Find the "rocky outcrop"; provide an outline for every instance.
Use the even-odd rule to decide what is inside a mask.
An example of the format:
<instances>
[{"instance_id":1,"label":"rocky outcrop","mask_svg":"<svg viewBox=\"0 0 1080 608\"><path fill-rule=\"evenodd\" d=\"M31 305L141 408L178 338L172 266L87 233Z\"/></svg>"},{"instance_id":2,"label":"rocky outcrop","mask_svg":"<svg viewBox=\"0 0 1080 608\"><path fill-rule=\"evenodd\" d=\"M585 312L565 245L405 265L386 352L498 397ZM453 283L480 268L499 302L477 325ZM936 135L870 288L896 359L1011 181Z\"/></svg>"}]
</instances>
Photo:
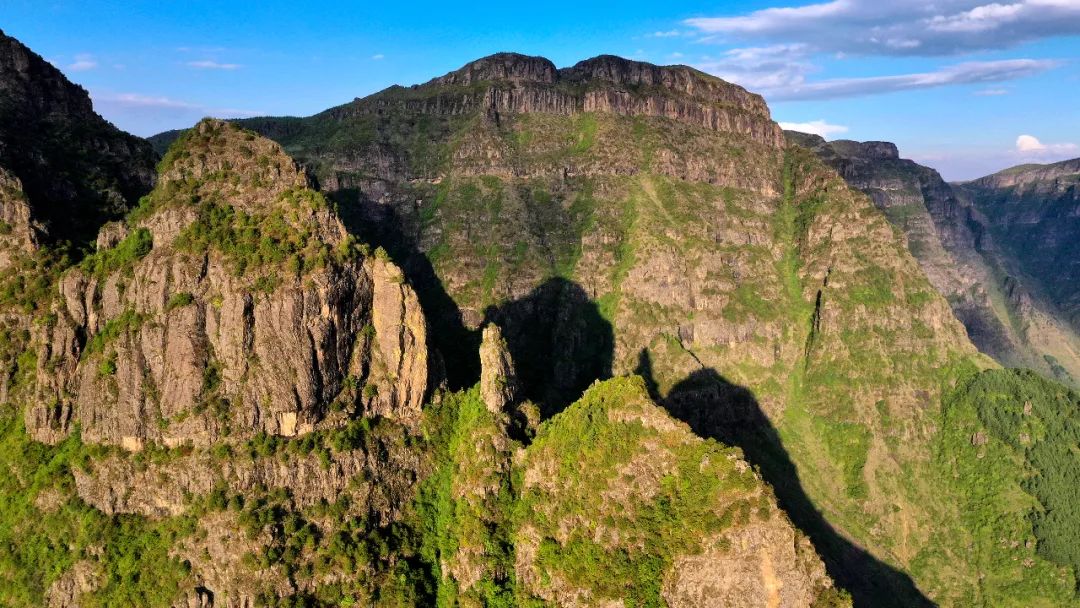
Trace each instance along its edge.
<instances>
[{"instance_id":1,"label":"rocky outcrop","mask_svg":"<svg viewBox=\"0 0 1080 608\"><path fill-rule=\"evenodd\" d=\"M309 432L325 424L331 407L406 421L416 419L428 388L427 327L415 295L399 271L383 256L363 255L323 199L305 186L307 180L276 145L224 123L205 121L173 155L152 198L151 210L126 230L110 225L102 232L101 244L116 243L67 273L60 283L54 323L41 325L36 341L40 348L35 399L26 416L28 430L39 440L57 442L77 421L84 440L140 449L146 443L207 445L227 437L236 441L260 432L288 436ZM229 173L225 167L239 168L246 173ZM200 207L190 201L213 201Z\"/></svg>"},{"instance_id":2,"label":"rocky outcrop","mask_svg":"<svg viewBox=\"0 0 1080 608\"><path fill-rule=\"evenodd\" d=\"M658 66L607 55L583 61L571 67L557 70L547 58L502 53L480 59L444 76L408 89L396 87L326 112L335 119L379 113L398 108L421 114L456 116L475 111L486 112L497 119L501 114L546 113L565 115L594 112L633 116L663 117L679 122L716 131L737 134L776 148L783 147L783 132L770 120L769 110L761 97L740 87L686 66Z\"/></svg>"},{"instance_id":3,"label":"rocky outcrop","mask_svg":"<svg viewBox=\"0 0 1080 608\"><path fill-rule=\"evenodd\" d=\"M30 254L37 248L41 228L32 218L31 209L19 179L0 166L0 270L8 268L19 256Z\"/></svg>"},{"instance_id":4,"label":"rocky outcrop","mask_svg":"<svg viewBox=\"0 0 1080 608\"><path fill-rule=\"evenodd\" d=\"M87 593L91 592L101 584L99 572L93 563L85 560L81 560L76 562L50 585L45 595L47 608L78 608L83 605L82 596Z\"/></svg>"},{"instance_id":5,"label":"rocky outcrop","mask_svg":"<svg viewBox=\"0 0 1080 608\"><path fill-rule=\"evenodd\" d=\"M87 91L66 79L60 71L16 40L0 32L0 165L20 180L28 202L32 221L39 223L41 235L49 242L70 240L82 245L92 241L98 228L105 220L117 218L134 205L153 185L156 156L147 142L117 129L94 112Z\"/></svg>"},{"instance_id":6,"label":"rocky outcrop","mask_svg":"<svg viewBox=\"0 0 1080 608\"><path fill-rule=\"evenodd\" d=\"M140 514L154 519L184 514L189 507L191 497L201 497L216 491L229 495L249 495L257 491L287 490L295 507L301 509L335 501L348 494L353 508L385 524L398 520L424 470L420 452L398 442L382 440L369 450L356 449L335 452L326 459L316 454L283 454L255 457L235 451L224 458L205 452L175 455L166 461L149 467L141 466L124 455L100 459L86 470L73 471L79 497L105 514Z\"/></svg>"},{"instance_id":7,"label":"rocky outcrop","mask_svg":"<svg viewBox=\"0 0 1080 608\"><path fill-rule=\"evenodd\" d=\"M480 384L481 397L488 409L494 413L500 413L515 402L517 389L517 379L513 361L506 342L498 325L490 323L483 330L480 352L481 373Z\"/></svg>"},{"instance_id":8,"label":"rocky outcrop","mask_svg":"<svg viewBox=\"0 0 1080 608\"><path fill-rule=\"evenodd\" d=\"M592 386L581 399L542 428L522 459L522 518L516 534L515 571L525 590L546 603L562 606L620 606L628 597L642 598L641 576L624 570L618 556L632 564L649 563L661 571L662 583L654 600L673 607L730 606L806 607L818 604L842 606L848 603L834 588L810 542L773 506L770 492L738 453L715 443L707 444L650 401L640 377L612 379ZM593 556L589 573L572 570L573 554ZM655 516L657 503L684 516L678 522ZM683 490L669 493L670 483L682 484ZM618 446L608 445L600 437L617 438ZM694 506L683 512L684 501L693 501ZM836 604L824 604L828 596L835 596Z\"/></svg>"}]
</instances>

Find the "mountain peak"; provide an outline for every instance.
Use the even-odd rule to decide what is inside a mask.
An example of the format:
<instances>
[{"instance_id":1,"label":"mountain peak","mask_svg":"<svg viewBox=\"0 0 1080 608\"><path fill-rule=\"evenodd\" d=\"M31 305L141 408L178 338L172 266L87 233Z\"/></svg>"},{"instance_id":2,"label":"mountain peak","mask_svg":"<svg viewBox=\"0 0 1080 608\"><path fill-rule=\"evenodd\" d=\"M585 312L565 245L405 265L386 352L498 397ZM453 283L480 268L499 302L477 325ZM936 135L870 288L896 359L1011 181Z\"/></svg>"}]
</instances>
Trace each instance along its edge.
<instances>
[{"instance_id":1,"label":"mountain peak","mask_svg":"<svg viewBox=\"0 0 1080 608\"><path fill-rule=\"evenodd\" d=\"M557 71L554 63L544 57L532 56L510 52L501 52L472 61L456 70L434 80L437 84L452 85L467 85L477 82L497 80L536 82L545 83L554 83L557 77Z\"/></svg>"}]
</instances>

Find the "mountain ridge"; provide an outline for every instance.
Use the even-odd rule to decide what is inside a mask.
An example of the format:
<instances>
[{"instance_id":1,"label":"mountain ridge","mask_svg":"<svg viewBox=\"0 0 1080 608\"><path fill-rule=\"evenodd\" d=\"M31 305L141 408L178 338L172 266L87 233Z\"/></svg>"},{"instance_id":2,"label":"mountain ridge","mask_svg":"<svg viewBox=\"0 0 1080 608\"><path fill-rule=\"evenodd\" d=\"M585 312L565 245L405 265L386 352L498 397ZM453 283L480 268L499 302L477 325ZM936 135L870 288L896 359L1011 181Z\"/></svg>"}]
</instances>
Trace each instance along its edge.
<instances>
[{"instance_id":1,"label":"mountain ridge","mask_svg":"<svg viewBox=\"0 0 1080 608\"><path fill-rule=\"evenodd\" d=\"M9 382L0 439L12 461L0 471L0 597L17 605L295 606L376 605L697 605L722 598L736 605L805 606L1070 605L1077 589L1067 455L1075 453L1076 428L1058 412L1080 401L1063 387L1002 369L980 353L889 215L810 150L787 142L758 96L698 73L602 56L559 71L543 59L498 54L416 87L396 87L310 117L207 121L181 135L164 156L155 188L121 223L102 226L94 254L43 277L39 308L12 316L28 328L1 341ZM896 147L877 142L857 149L877 163L896 160Z\"/></svg>"}]
</instances>

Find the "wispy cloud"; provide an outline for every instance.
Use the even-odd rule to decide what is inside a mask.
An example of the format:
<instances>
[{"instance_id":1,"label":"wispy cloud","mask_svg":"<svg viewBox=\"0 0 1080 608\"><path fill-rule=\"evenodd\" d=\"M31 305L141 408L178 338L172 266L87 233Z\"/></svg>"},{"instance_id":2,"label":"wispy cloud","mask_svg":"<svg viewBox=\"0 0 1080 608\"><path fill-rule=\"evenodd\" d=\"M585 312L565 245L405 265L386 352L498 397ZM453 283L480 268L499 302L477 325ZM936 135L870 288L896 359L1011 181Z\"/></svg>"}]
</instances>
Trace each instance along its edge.
<instances>
[{"instance_id":1,"label":"wispy cloud","mask_svg":"<svg viewBox=\"0 0 1080 608\"><path fill-rule=\"evenodd\" d=\"M211 106L165 96L133 93L98 92L91 93L96 110L108 119L122 127L140 135L151 135L168 129L188 126L207 116L222 118L241 118L262 115L266 112L233 108Z\"/></svg>"},{"instance_id":2,"label":"wispy cloud","mask_svg":"<svg viewBox=\"0 0 1080 608\"><path fill-rule=\"evenodd\" d=\"M988 88L986 89L981 89L973 92L974 95L981 96L1001 96L1009 94L1009 90L1004 88Z\"/></svg>"},{"instance_id":3,"label":"wispy cloud","mask_svg":"<svg viewBox=\"0 0 1080 608\"><path fill-rule=\"evenodd\" d=\"M705 41L731 42L740 40L785 41L807 44L820 51L878 55L937 56L982 50L1010 48L1024 42L1052 37L1080 34L1080 0L1018 0L999 2L983 0L942 0L935 2L864 0L832 0L817 4L762 9L742 15L692 18L685 21L685 25L695 29Z\"/></svg>"},{"instance_id":4,"label":"wispy cloud","mask_svg":"<svg viewBox=\"0 0 1080 608\"><path fill-rule=\"evenodd\" d=\"M803 45L776 45L768 47L754 47L729 51L719 59L699 63L698 68L728 80L737 83L762 94L771 101L822 99L862 96L963 84L985 84L1003 82L1034 75L1056 67L1060 62L1049 60L1018 59L967 62L946 66L933 71L892 75L808 80L807 76L817 69L809 60L806 54L809 50Z\"/></svg>"},{"instance_id":5,"label":"wispy cloud","mask_svg":"<svg viewBox=\"0 0 1080 608\"><path fill-rule=\"evenodd\" d=\"M385 55L381 53L378 53L371 56L371 59L375 61L379 61L384 59Z\"/></svg>"},{"instance_id":6,"label":"wispy cloud","mask_svg":"<svg viewBox=\"0 0 1080 608\"><path fill-rule=\"evenodd\" d=\"M122 93L118 94L92 95L95 102L124 107L133 108L183 109L200 109L200 106L162 96L150 96L133 93Z\"/></svg>"},{"instance_id":7,"label":"wispy cloud","mask_svg":"<svg viewBox=\"0 0 1080 608\"><path fill-rule=\"evenodd\" d=\"M235 70L244 66L234 63L222 63L212 60L199 60L186 62L186 66L198 69L221 70Z\"/></svg>"},{"instance_id":8,"label":"wispy cloud","mask_svg":"<svg viewBox=\"0 0 1080 608\"><path fill-rule=\"evenodd\" d=\"M98 63L92 54L82 53L76 55L74 62L68 65L66 69L69 71L76 72L91 70L98 67Z\"/></svg>"},{"instance_id":9,"label":"wispy cloud","mask_svg":"<svg viewBox=\"0 0 1080 608\"><path fill-rule=\"evenodd\" d=\"M847 126L831 124L823 120L816 120L802 123L794 122L780 122L779 125L782 129L814 134L827 139L834 135L845 133L849 130Z\"/></svg>"},{"instance_id":10,"label":"wispy cloud","mask_svg":"<svg viewBox=\"0 0 1080 608\"><path fill-rule=\"evenodd\" d=\"M646 37L653 38L669 38L682 36L683 32L674 28L673 30L659 31L652 32L646 35Z\"/></svg>"}]
</instances>

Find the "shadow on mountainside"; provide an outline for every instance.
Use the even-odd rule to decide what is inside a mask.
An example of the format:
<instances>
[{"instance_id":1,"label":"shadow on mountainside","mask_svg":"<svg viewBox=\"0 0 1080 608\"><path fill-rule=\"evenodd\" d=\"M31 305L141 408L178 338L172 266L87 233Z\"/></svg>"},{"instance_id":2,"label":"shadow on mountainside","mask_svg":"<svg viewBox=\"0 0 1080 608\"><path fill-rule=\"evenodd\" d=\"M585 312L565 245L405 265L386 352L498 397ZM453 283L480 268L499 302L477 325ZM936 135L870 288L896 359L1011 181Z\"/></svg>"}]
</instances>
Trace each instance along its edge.
<instances>
[{"instance_id":1,"label":"shadow on mountainside","mask_svg":"<svg viewBox=\"0 0 1080 608\"><path fill-rule=\"evenodd\" d=\"M468 388L477 382L480 376L479 348L481 339L479 331L471 330L466 326L460 308L444 287L427 255L419 247L419 228L413 235L393 206L380 204L369 199L357 188L335 190L328 194L337 205L339 214L348 231L362 241L385 249L390 257L403 271L416 292L430 326L437 329L429 333L432 345L442 355L448 387L453 390Z\"/></svg>"},{"instance_id":2,"label":"shadow on mountainside","mask_svg":"<svg viewBox=\"0 0 1080 608\"><path fill-rule=\"evenodd\" d=\"M877 559L839 534L823 517L801 486L797 471L777 433L750 390L729 382L713 369L702 368L676 384L665 398L659 394L647 348L641 351L636 372L644 378L652 397L675 417L687 423L697 435L738 447L774 489L780 505L797 527L809 536L835 582L851 593L856 607L885 606L927 607L935 605L916 588L910 576ZM517 370L524 397L538 403L542 418L548 419L576 400L593 381L611 377L614 346L614 330L581 286L563 278L551 278L521 298L485 309L482 326L489 321L500 325ZM416 290L431 327L432 344L442 356L449 387L455 391L478 383L480 331L467 328L460 308L442 284L426 254L419 247L419 228L409 228L392 206L375 203L356 190L340 190L331 194L349 231L370 245L383 247L404 272Z\"/></svg>"},{"instance_id":3,"label":"shadow on mountainside","mask_svg":"<svg viewBox=\"0 0 1080 608\"><path fill-rule=\"evenodd\" d=\"M550 278L524 296L486 309L479 327L492 321L500 326L516 367L524 397L538 403L543 419L556 414L578 398L593 381L610 377L614 339L612 327L601 315L597 306L579 284L563 278ZM467 326L460 307L446 290L426 253L419 248L419 227L410 228L393 206L373 202L357 189L343 189L331 193L347 229L363 241L384 248L396 264L400 266L417 293L432 330L429 334L434 347L442 356L448 386L454 391L470 387L480 379L479 351L481 331Z\"/></svg>"},{"instance_id":4,"label":"shadow on mountainside","mask_svg":"<svg viewBox=\"0 0 1080 608\"><path fill-rule=\"evenodd\" d=\"M779 504L796 526L809 536L825 564L829 574L840 587L850 592L856 607L886 606L929 607L935 605L919 591L908 575L877 559L845 538L829 524L802 488L796 467L783 446L779 435L765 414L751 391L728 381L710 367L697 370L678 383L662 399L658 393L648 349L640 351L636 372L644 378L653 397L673 416L687 423L697 435L741 448L747 461L756 467L762 476L774 489Z\"/></svg>"},{"instance_id":5,"label":"shadow on mountainside","mask_svg":"<svg viewBox=\"0 0 1080 608\"><path fill-rule=\"evenodd\" d=\"M516 369L525 396L539 405L541 418L546 419L560 412L577 399L593 381L611 377L614 336L610 323L601 316L599 309L579 284L562 278L550 278L524 297L485 310L485 322L494 322L501 327Z\"/></svg>"}]
</instances>

